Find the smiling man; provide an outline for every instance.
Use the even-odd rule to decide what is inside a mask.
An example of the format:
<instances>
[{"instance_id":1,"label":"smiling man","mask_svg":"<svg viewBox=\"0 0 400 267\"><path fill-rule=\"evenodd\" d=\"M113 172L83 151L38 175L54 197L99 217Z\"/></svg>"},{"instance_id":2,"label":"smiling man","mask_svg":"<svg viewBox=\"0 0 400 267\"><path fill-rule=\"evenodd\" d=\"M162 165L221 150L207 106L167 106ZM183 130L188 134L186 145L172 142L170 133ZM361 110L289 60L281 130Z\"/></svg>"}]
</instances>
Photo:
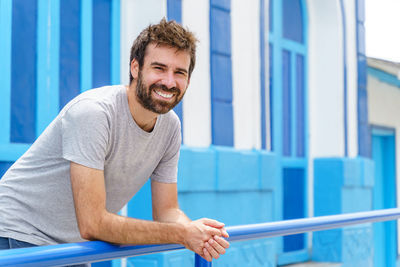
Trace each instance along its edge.
<instances>
[{"instance_id":1,"label":"smiling man","mask_svg":"<svg viewBox=\"0 0 400 267\"><path fill-rule=\"evenodd\" d=\"M90 90L78 96L66 105L56 118L30 148L6 173L0 181L0 249L91 240L101 240L119 244L144 244L179 243L210 261L224 253L229 244L223 237L228 237L223 223L210 219L191 220L179 209L177 197L177 166L181 141L180 121L171 109L178 104L186 92L195 63L196 40L193 34L173 21L167 22L163 19L159 24L148 26L136 39L131 49L130 86L109 86ZM116 215L119 211L137 192L150 177L151 181L153 216L154 221L147 221Z\"/></svg>"}]
</instances>

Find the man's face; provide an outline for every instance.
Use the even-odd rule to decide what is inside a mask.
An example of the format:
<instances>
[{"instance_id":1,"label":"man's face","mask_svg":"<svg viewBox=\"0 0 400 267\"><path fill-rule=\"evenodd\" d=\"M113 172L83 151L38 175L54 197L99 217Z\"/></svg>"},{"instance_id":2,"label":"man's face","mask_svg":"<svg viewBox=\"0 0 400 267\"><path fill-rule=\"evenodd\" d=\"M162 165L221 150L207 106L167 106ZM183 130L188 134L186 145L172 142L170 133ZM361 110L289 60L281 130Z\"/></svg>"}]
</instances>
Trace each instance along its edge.
<instances>
[{"instance_id":1,"label":"man's face","mask_svg":"<svg viewBox=\"0 0 400 267\"><path fill-rule=\"evenodd\" d=\"M136 88L136 93L138 101L142 104L143 107L157 114L164 114L176 106L182 99L186 91L189 81L188 73L190 61L190 54L184 51L178 51L174 48L163 46L157 46L153 44L149 44L146 51L142 68L138 68L137 72L132 74L137 81ZM131 72L135 72L134 68Z\"/></svg>"}]
</instances>

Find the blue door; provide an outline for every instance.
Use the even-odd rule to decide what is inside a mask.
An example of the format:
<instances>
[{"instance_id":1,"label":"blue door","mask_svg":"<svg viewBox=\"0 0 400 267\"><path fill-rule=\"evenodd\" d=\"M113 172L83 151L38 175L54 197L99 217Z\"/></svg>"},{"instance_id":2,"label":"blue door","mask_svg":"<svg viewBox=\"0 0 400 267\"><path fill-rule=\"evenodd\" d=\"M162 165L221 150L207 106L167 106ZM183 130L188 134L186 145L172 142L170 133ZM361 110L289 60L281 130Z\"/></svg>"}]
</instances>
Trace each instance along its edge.
<instances>
[{"instance_id":1,"label":"blue door","mask_svg":"<svg viewBox=\"0 0 400 267\"><path fill-rule=\"evenodd\" d=\"M375 165L375 183L373 195L373 209L384 209L396 207L396 195L395 172L395 139L394 130L386 129L374 129L372 139L372 155ZM396 243L397 239L396 220L387 222L375 223L373 227L374 233L374 266L379 267L383 266L388 267L395 267L396 255Z\"/></svg>"}]
</instances>

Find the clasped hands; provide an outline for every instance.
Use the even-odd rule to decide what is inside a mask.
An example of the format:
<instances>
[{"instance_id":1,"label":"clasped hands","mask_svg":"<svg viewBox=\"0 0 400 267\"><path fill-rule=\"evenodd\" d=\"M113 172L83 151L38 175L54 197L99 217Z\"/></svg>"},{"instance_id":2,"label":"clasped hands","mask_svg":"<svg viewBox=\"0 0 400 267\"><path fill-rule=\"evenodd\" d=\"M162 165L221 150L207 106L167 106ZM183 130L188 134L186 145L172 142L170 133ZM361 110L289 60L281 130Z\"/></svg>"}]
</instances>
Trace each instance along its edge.
<instances>
[{"instance_id":1,"label":"clasped hands","mask_svg":"<svg viewBox=\"0 0 400 267\"><path fill-rule=\"evenodd\" d=\"M226 250L229 246L229 242L223 238L228 238L229 236L224 227L224 224L215 220L204 218L198 220L189 222L185 228L185 235L184 245L189 249L195 252L208 261L212 261L213 258L218 259L220 255L224 254Z\"/></svg>"}]
</instances>

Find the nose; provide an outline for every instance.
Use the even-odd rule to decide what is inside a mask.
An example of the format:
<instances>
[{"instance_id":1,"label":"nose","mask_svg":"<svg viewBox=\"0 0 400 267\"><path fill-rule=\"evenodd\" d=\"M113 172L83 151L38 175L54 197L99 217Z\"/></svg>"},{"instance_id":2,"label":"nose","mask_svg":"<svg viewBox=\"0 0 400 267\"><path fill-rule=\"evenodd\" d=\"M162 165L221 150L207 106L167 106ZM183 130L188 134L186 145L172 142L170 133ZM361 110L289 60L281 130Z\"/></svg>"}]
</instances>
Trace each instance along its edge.
<instances>
[{"instance_id":1,"label":"nose","mask_svg":"<svg viewBox=\"0 0 400 267\"><path fill-rule=\"evenodd\" d=\"M163 84L169 89L175 87L177 87L177 83L175 79L174 74L173 72L167 72L164 77L162 81Z\"/></svg>"}]
</instances>

